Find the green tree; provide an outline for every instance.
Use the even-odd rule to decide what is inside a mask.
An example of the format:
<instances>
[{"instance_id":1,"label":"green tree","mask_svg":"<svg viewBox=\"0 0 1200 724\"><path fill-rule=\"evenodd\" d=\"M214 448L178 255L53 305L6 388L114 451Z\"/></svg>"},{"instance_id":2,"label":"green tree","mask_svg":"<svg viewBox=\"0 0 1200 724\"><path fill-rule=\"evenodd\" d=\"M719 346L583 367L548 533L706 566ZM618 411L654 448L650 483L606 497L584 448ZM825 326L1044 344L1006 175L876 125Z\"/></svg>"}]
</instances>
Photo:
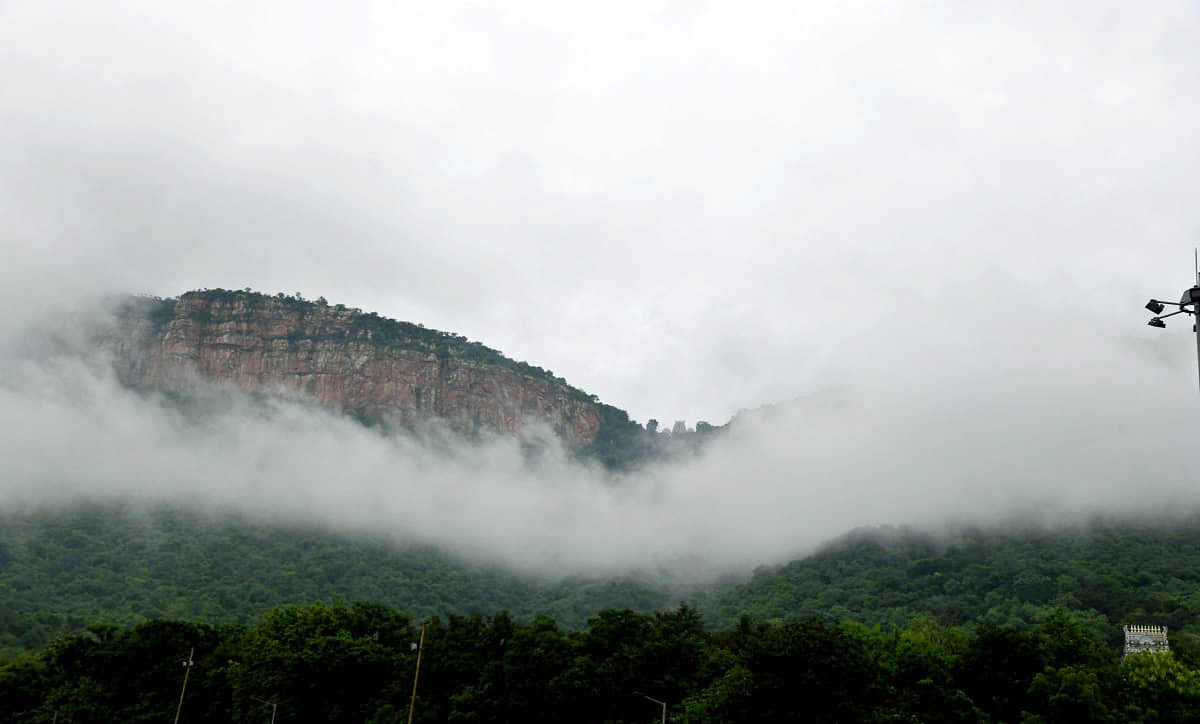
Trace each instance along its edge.
<instances>
[{"instance_id":1,"label":"green tree","mask_svg":"<svg viewBox=\"0 0 1200 724\"><path fill-rule=\"evenodd\" d=\"M982 712L996 722L1021 722L1022 713L1034 708L1034 699L1029 691L1034 678L1043 671L1044 661L1039 640L1029 632L983 627L974 636L956 666L954 676L958 685Z\"/></svg>"},{"instance_id":2,"label":"green tree","mask_svg":"<svg viewBox=\"0 0 1200 724\"><path fill-rule=\"evenodd\" d=\"M415 638L408 616L373 604L289 606L272 610L241 641L238 660L229 666L234 721L244 721L261 715L263 699L278 704L278 721L362 722L375 720L383 710L394 711L401 692L396 691L397 682L410 680L415 660L409 646Z\"/></svg>"},{"instance_id":3,"label":"green tree","mask_svg":"<svg viewBox=\"0 0 1200 724\"><path fill-rule=\"evenodd\" d=\"M1081 666L1064 666L1037 674L1030 686L1030 693L1040 702L1035 706L1043 721L1070 724L1077 722L1092 722L1099 724L1106 722L1117 722L1122 720L1110 708L1108 702L1109 691L1099 673Z\"/></svg>"},{"instance_id":4,"label":"green tree","mask_svg":"<svg viewBox=\"0 0 1200 724\"><path fill-rule=\"evenodd\" d=\"M1200 672L1181 661L1173 652L1157 653L1136 653L1126 657L1120 670L1125 689L1127 712L1135 714L1139 721L1200 721Z\"/></svg>"},{"instance_id":5,"label":"green tree","mask_svg":"<svg viewBox=\"0 0 1200 724\"><path fill-rule=\"evenodd\" d=\"M879 691L877 671L870 664L866 646L837 627L812 619L802 622L788 622L767 628L747 643L747 664L753 678L751 697L755 704L757 720L765 722L826 722L865 721L877 702Z\"/></svg>"}]
</instances>

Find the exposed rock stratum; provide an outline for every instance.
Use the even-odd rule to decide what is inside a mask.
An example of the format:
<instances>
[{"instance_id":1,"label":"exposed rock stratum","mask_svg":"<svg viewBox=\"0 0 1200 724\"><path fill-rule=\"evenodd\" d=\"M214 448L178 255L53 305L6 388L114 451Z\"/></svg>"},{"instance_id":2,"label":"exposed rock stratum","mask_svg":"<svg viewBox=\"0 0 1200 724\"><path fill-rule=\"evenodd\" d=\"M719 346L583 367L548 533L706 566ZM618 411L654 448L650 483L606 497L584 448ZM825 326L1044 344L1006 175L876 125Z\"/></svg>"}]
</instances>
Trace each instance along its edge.
<instances>
[{"instance_id":1,"label":"exposed rock stratum","mask_svg":"<svg viewBox=\"0 0 1200 724\"><path fill-rule=\"evenodd\" d=\"M176 299L136 298L121 306L116 334L110 345L117 377L129 387L183 393L200 381L232 385L247 390L310 396L364 420L391 419L409 423L435 418L468 435L488 430L517 433L534 422L546 424L565 440L582 447L595 442L610 408L543 369L509 359L497 351L455 334L438 331L341 306L282 295L271 296L247 291L206 290L186 293Z\"/></svg>"}]
</instances>

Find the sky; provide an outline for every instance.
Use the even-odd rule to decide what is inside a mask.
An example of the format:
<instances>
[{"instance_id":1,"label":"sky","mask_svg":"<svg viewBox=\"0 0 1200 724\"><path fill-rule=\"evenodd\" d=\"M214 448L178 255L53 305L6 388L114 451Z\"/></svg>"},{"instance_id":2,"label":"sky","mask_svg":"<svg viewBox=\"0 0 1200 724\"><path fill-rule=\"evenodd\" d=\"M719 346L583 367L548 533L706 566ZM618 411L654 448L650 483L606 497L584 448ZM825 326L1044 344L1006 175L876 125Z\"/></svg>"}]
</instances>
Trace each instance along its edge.
<instances>
[{"instance_id":1,"label":"sky","mask_svg":"<svg viewBox=\"0 0 1200 724\"><path fill-rule=\"evenodd\" d=\"M1195 281L1191 255L1200 238L1197 140L1200 8L1189 0L990 2L507 2L212 2L5 0L0 6L0 281L9 292L0 320L7 453L23 461L2 492L13 500L57 479L65 490L122 488L150 468L203 484L186 472L224 443L233 462L255 458L258 436L279 445L278 485L323 483L297 441L322 450L339 438L361 460L416 459L457 481L480 469L508 470L489 484L530 485L528 504L571 530L584 527L561 510L605 510L594 525L623 531L683 520L652 552L667 559L757 527L764 535L741 556L775 555L850 526L1054 503L1065 509L1166 503L1195 480L1196 359L1187 320L1147 328L1146 298L1173 299ZM465 453L450 466L420 442L378 441L308 407L226 414L241 437L195 427L117 389L101 369L33 348L29 328L84 319L92 294L122 290L167 296L206 286L304 294L463 335L551 371L637 419L724 422L740 410L800 399L785 415L687 467L646 473L651 505L615 497L591 472L570 466L529 476L502 440L482 459ZM509 559L557 554L515 525ZM781 498L813 509L791 522L771 504ZM152 437L146 458L102 455ZM364 467L355 506L381 495ZM804 399L827 392L840 403L815 411ZM587 539L562 554L593 564ZM292 435L277 439L276 423L295 418ZM625 535L631 557L651 539Z\"/></svg>"}]
</instances>

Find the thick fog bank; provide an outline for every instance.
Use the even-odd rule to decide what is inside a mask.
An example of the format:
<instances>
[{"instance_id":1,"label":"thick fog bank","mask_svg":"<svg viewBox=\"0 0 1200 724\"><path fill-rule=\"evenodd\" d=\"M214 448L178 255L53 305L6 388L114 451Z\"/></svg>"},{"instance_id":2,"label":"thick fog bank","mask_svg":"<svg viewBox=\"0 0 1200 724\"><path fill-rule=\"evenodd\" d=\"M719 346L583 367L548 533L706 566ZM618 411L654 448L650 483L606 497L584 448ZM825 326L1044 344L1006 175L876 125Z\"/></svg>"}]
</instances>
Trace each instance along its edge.
<instances>
[{"instance_id":1,"label":"thick fog bank","mask_svg":"<svg viewBox=\"0 0 1200 724\"><path fill-rule=\"evenodd\" d=\"M122 388L93 343L106 318L95 303L63 304L41 316L5 320L0 367L0 503L7 511L83 500L166 504L213 511L235 511L274 523L300 522L443 548L452 553L526 572L556 575L646 572L699 579L787 560L857 526L910 525L936 530L948 524L1006 525L1014 520L1073 521L1092 513L1180 511L1200 506L1195 432L1200 416L1188 333L1149 341L1128 337L1097 316L1048 330L1037 297L1011 302L1000 318L987 316L988 296L965 302L981 314L975 327L940 329L933 310L911 301L903 318L842 346L843 361L825 393L743 415L699 457L649 466L620 478L573 459L543 431L531 432L547 450L531 460L517 438L493 437L470 445L434 426L409 435L372 429L314 403L200 388L188 406ZM1017 300L1016 289L998 285L991 290Z\"/></svg>"}]
</instances>

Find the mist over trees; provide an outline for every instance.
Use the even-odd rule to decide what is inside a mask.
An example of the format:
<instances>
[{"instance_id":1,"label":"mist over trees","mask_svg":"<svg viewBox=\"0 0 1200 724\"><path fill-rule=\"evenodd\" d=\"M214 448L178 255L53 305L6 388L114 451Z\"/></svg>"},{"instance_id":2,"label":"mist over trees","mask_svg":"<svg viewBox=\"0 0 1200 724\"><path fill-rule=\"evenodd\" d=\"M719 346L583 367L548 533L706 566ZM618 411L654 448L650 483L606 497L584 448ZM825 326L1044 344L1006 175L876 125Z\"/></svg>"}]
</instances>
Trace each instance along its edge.
<instances>
[{"instance_id":1,"label":"mist over trees","mask_svg":"<svg viewBox=\"0 0 1200 724\"><path fill-rule=\"evenodd\" d=\"M0 644L0 721L51 722L188 722L598 722L1061 722L1200 721L1200 458L1196 454L1195 350L1181 314L1164 335L1145 326L1144 300L1191 284L1195 233L1200 6L1195 3L685 3L317 3L0 1L0 239ZM127 309L147 342L121 364L95 337L115 321L101 297L147 292ZM1119 659L1122 623L1169 626L1171 654ZM274 315L261 327L171 294L220 283L211 298ZM408 704L420 654L426 655L414 710Z\"/></svg>"},{"instance_id":2,"label":"mist over trees","mask_svg":"<svg viewBox=\"0 0 1200 724\"><path fill-rule=\"evenodd\" d=\"M266 700L279 706L279 721L386 722L406 715L421 625L426 638L415 721L657 722L655 705L633 691L667 702L670 721L972 721L976 722L1183 721L1200 716L1200 611L1194 591L1200 563L1200 520L1096 519L1084 525L933 534L893 529L858 530L787 566L760 569L748 583L675 592L648 579L534 581L454 562L427 550L403 552L370 540L342 540L320 531L271 529L241 519L211 520L194 513L91 508L5 516L0 532L0 710L27 721L148 721L170 716L178 700L182 661L194 646L196 656L184 704L184 721L259 721ZM1168 625L1173 653L1120 660L1123 623Z\"/></svg>"},{"instance_id":3,"label":"mist over trees","mask_svg":"<svg viewBox=\"0 0 1200 724\"><path fill-rule=\"evenodd\" d=\"M539 578L467 561L427 546L399 545L384 538L338 534L310 526L274 526L239 515L216 516L188 510L93 504L60 510L0 514L0 656L38 648L65 634L79 632L89 625L128 625L159 618L205 621L214 624L249 623L276 606L316 601L367 600L398 607L415 616L489 614L506 609L521 621L546 612L568 627L578 628L599 609L618 607L650 611L674 604L673 589L646 576Z\"/></svg>"},{"instance_id":4,"label":"mist over trees","mask_svg":"<svg viewBox=\"0 0 1200 724\"><path fill-rule=\"evenodd\" d=\"M665 701L672 721L1177 721L1200 715L1200 606L1194 593L1200 562L1200 527L1195 520L1103 520L1081 525L1013 530L967 528L928 535L906 529L859 531L791 564L760 569L745 585L703 583L680 589L671 564L730 572L728 561L757 557L755 535L774 535L762 548L796 545L797 512L831 520L809 491L790 492L771 481L794 480L798 429L806 450L848 467L844 481L876 480L878 471L842 442L846 431L811 422L819 414L846 422L842 401L767 409L726 426L638 424L619 408L600 404L601 431L585 455L530 450L509 440L421 440L318 409L255 395L178 400L142 397L85 368L65 377L54 369L44 380L78 382L50 420L121 419L125 426L85 426L101 465L63 470L54 446L47 447L42 477L74 481L55 508L5 514L0 534L0 708L28 721L160 721L176 706L181 657L197 651L184 704L188 716L207 721L261 721L266 701L279 708L279 721L386 722L405 716L421 624L427 647L415 721L655 721L654 700ZM1175 653L1119 662L1121 623L1169 625ZM404 334L434 344L466 344L464 339L368 316L372 339ZM833 511L857 512L852 496L877 498L875 487L847 488L836 476L823 482ZM360 531L358 540L336 540L319 526L287 531L266 514L289 504L291 519ZM148 463L109 456L111 450L144 450L157 466L155 481L140 483ZM423 531L429 544L397 551L388 530ZM190 513L155 507L200 489ZM563 576L563 570L636 570L638 576ZM44 399L12 393L18 409L43 411ZM135 516L122 509L131 488L146 499ZM98 508L74 510L64 503L84 497L102 502ZM714 534L709 521L723 521L742 538ZM148 319L158 319L167 302L148 300ZM521 576L491 567L521 560ZM243 519L208 516L241 509Z\"/></svg>"},{"instance_id":5,"label":"mist over trees","mask_svg":"<svg viewBox=\"0 0 1200 724\"><path fill-rule=\"evenodd\" d=\"M945 624L1030 629L1056 606L1070 610L1099 637L1116 646L1122 623L1169 625L1177 646L1200 656L1200 519L1099 518L1076 526L1016 529L969 528L937 534L901 529L864 529L831 542L814 554L780 566L759 568L749 580L697 583L670 579L667 572L617 576L532 576L459 559L426 546L401 546L380 537L342 535L309 526L272 526L240 515L218 516L175 509L89 506L1 516L0 524L0 653L32 649L93 623L127 625L153 618L176 618L245 624L275 606L323 600L369 600L403 609L416 616L510 612L521 622L543 612L573 630L603 608L628 608L648 613L687 599L716 627L730 627L744 615L761 620L798 620L814 616L896 626L919 617L931 617Z\"/></svg>"},{"instance_id":6,"label":"mist over trees","mask_svg":"<svg viewBox=\"0 0 1200 724\"><path fill-rule=\"evenodd\" d=\"M970 527L950 532L933 533L912 529L865 529L840 537L812 555L781 566L760 568L748 583L714 593L706 610L715 623L730 625L742 614L763 618L825 616L858 620L874 624L901 624L918 616L929 616L946 623L1029 629L1053 607L1070 609L1099 636L1115 646L1123 623L1149 623L1168 626L1178 644L1200 657L1200 519L1191 514L1173 518L1097 517L1081 524L1044 527L1030 525L1001 528Z\"/></svg>"}]
</instances>

